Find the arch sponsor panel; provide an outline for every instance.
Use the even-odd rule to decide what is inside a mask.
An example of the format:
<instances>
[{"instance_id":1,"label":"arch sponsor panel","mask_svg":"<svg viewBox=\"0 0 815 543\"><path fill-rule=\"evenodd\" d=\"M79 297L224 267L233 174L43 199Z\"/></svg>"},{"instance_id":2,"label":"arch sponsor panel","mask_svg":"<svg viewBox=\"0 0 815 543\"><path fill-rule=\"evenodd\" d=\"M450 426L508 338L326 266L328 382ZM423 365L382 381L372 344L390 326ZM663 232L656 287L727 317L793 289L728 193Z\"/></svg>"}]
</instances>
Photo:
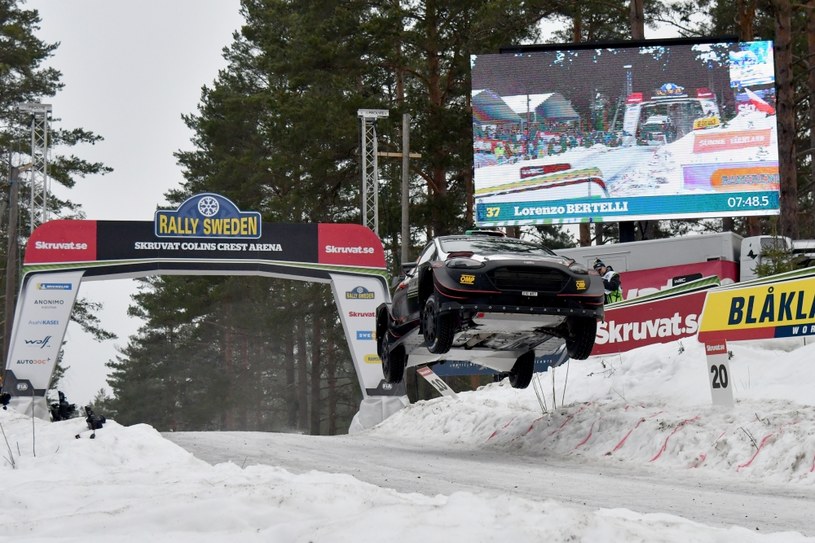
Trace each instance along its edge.
<instances>
[{"instance_id":1,"label":"arch sponsor panel","mask_svg":"<svg viewBox=\"0 0 815 543\"><path fill-rule=\"evenodd\" d=\"M64 336L82 276L82 270L76 271L44 273L36 273L23 282L16 310L3 387L4 391L29 401L33 398L44 398L47 389L58 358Z\"/></svg>"}]
</instances>

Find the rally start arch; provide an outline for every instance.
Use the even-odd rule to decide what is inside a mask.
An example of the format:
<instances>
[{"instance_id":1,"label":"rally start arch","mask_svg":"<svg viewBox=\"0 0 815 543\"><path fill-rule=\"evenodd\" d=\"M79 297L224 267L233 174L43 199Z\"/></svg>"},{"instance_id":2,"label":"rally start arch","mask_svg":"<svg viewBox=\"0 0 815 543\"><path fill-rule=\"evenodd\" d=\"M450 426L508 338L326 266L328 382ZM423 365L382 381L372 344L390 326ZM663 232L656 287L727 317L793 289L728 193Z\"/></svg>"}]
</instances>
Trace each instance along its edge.
<instances>
[{"instance_id":1,"label":"rally start arch","mask_svg":"<svg viewBox=\"0 0 815 543\"><path fill-rule=\"evenodd\" d=\"M84 281L171 274L180 275L254 275L326 283L330 283L364 398L352 427L365 428L374 425L406 404L404 385L394 386L384 381L375 341L375 308L388 298L387 272L381 240L368 228L358 224L289 224L263 223L259 213L240 211L232 201L212 192L191 196L175 210L157 210L153 221L56 220L41 225L33 232L27 244L21 284L1 390L11 395L10 403L15 410L48 420L47 392L80 284Z\"/></svg>"}]
</instances>

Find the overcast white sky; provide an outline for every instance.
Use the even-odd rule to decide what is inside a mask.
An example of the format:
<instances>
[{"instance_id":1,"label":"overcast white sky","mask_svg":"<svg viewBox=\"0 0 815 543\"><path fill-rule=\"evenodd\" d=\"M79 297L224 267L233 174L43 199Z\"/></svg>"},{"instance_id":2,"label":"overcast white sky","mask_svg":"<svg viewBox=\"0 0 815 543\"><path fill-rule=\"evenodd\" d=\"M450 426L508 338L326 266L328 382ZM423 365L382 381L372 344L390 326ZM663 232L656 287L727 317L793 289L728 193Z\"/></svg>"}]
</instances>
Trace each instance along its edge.
<instances>
[{"instance_id":1,"label":"overcast white sky","mask_svg":"<svg viewBox=\"0 0 815 543\"><path fill-rule=\"evenodd\" d=\"M196 113L202 85L210 85L225 64L221 50L232 42L232 33L240 28L239 0L27 0L22 7L39 11L41 18L40 40L61 43L49 64L62 72L65 89L52 99L54 126L88 129L106 138L96 146L76 147L69 151L90 161L100 161L115 169L111 174L80 179L68 197L83 206L89 220L152 220L157 205L166 203L162 195L184 179L172 153L179 149L192 149L191 134L180 118L183 113ZM84 404L101 388L107 388L104 363L116 356L115 346L124 347L128 336L137 330L139 321L125 317L135 283L130 279L83 284L79 295L105 304L103 326L119 335L119 340L96 344L74 324L67 329L64 365L71 366L61 387L73 403Z\"/></svg>"}]
</instances>

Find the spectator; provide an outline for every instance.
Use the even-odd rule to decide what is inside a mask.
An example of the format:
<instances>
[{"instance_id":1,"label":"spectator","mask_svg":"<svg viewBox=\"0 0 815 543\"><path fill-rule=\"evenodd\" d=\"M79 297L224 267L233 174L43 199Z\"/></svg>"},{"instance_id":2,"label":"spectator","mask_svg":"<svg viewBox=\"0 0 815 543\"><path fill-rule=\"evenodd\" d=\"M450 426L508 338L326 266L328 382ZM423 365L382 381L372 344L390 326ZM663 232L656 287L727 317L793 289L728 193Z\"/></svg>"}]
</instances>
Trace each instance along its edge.
<instances>
[{"instance_id":1,"label":"spectator","mask_svg":"<svg viewBox=\"0 0 815 543\"><path fill-rule=\"evenodd\" d=\"M76 413L76 406L67 402L65 395L62 391L58 391L58 395L59 399L58 403L51 404L50 409L52 421L66 420L72 418Z\"/></svg>"},{"instance_id":2,"label":"spectator","mask_svg":"<svg viewBox=\"0 0 815 543\"><path fill-rule=\"evenodd\" d=\"M605 291L605 303L613 303L623 300L621 284L621 278L618 272L614 271L611 266L607 266L598 258L594 263L593 267L598 273L602 277Z\"/></svg>"}]
</instances>

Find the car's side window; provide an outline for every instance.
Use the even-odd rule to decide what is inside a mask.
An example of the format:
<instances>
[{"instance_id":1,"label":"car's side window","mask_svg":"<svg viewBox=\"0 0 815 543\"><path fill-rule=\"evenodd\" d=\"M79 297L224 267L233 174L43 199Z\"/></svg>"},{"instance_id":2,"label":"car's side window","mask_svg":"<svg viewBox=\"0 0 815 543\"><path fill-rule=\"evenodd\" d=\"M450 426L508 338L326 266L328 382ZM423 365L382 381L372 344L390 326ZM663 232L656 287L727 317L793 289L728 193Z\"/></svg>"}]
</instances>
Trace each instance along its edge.
<instances>
[{"instance_id":1,"label":"car's side window","mask_svg":"<svg viewBox=\"0 0 815 543\"><path fill-rule=\"evenodd\" d=\"M435 244L431 242L423 251L417 261L417 268L431 261L435 257L436 253Z\"/></svg>"}]
</instances>

